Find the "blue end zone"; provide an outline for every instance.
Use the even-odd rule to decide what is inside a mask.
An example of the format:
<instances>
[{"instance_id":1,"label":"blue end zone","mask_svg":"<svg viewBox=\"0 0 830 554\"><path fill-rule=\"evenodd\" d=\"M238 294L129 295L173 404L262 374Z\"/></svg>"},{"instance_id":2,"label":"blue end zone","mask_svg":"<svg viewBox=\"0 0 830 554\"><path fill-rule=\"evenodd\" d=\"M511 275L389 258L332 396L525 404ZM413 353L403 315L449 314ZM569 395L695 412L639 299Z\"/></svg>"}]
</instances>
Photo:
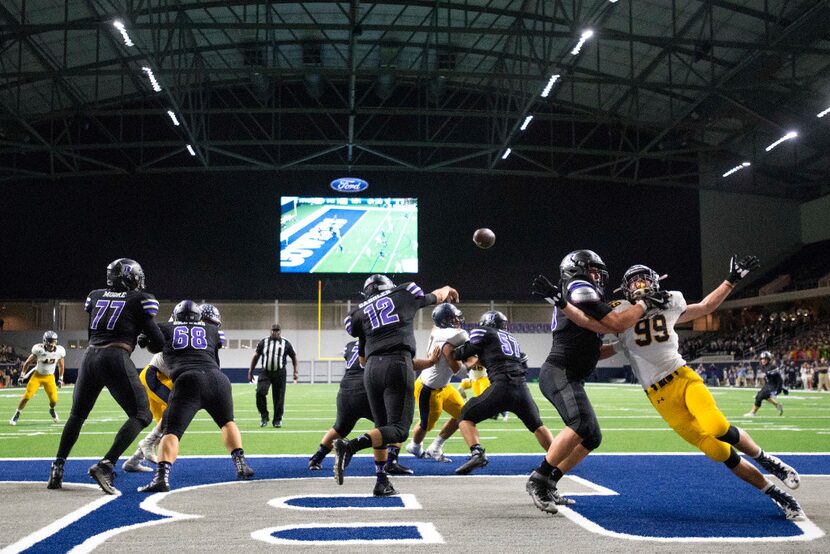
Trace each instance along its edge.
<instances>
[{"instance_id":1,"label":"blue end zone","mask_svg":"<svg viewBox=\"0 0 830 554\"><path fill-rule=\"evenodd\" d=\"M740 537L795 537L804 534L798 526L786 520L766 496L732 475L727 468L700 455L638 455L592 455L579 465L574 475L618 493L614 495L580 495L571 510L607 531L643 537L671 538ZM52 552L66 551L93 536L121 526L166 519L141 508L139 504L150 496L136 492L136 487L148 483L152 475L119 472L116 484L123 494L91 513L81 517L33 546L28 552ZM170 477L174 490L189 486L222 483L235 480L234 467L229 457L212 458L183 458L176 462ZM248 459L258 479L299 478L318 477L331 480L331 455L325 460L323 471L313 472L307 469L307 457L253 457ZM50 460L0 460L0 481L33 481L44 487L49 473ZM541 455L491 455L489 465L474 474L524 476L540 463ZM830 475L830 455L781 455L784 461L803 474ZM464 462L445 464L404 456L405 464L413 468L417 476L454 475L454 469ZM401 509L401 498L372 499L358 496L351 499L334 497L328 499L304 498L298 502L323 502L335 507L357 507L368 502L389 502L384 507ZM65 467L65 483L92 483L86 473L93 460L69 460ZM375 476L375 467L371 456L357 456L349 466L347 476ZM401 491L418 493L418 480L396 477L396 485ZM524 482L509 481L505 486L523 490ZM424 506L423 517L429 518L429 504ZM561 489L567 495L569 486L566 479ZM515 508L533 510L532 504ZM53 491L57 502L62 491ZM332 494L338 491L332 482ZM198 515L198 505L191 512ZM244 486L258 486L253 482Z\"/></svg>"},{"instance_id":2,"label":"blue end zone","mask_svg":"<svg viewBox=\"0 0 830 554\"><path fill-rule=\"evenodd\" d=\"M282 530L272 533L274 538L296 541L376 541L401 540L418 540L423 538L417 526L411 525L402 525L398 526L374 526L352 527L308 527Z\"/></svg>"},{"instance_id":3,"label":"blue end zone","mask_svg":"<svg viewBox=\"0 0 830 554\"><path fill-rule=\"evenodd\" d=\"M341 497L305 497L295 498L285 501L285 505L307 508L329 509L334 508L404 508L404 501L399 497L374 497L352 496L343 496Z\"/></svg>"},{"instance_id":4,"label":"blue end zone","mask_svg":"<svg viewBox=\"0 0 830 554\"><path fill-rule=\"evenodd\" d=\"M349 210L329 208L321 215L298 231L293 234L287 245L282 245L280 256L280 271L287 273L309 273L313 268L337 243L337 237L333 235L324 242L308 235L315 227L320 226L325 219L338 219L346 222L338 225L341 238L346 234L366 212L366 210ZM324 225L320 230L327 231L329 225Z\"/></svg>"}]
</instances>

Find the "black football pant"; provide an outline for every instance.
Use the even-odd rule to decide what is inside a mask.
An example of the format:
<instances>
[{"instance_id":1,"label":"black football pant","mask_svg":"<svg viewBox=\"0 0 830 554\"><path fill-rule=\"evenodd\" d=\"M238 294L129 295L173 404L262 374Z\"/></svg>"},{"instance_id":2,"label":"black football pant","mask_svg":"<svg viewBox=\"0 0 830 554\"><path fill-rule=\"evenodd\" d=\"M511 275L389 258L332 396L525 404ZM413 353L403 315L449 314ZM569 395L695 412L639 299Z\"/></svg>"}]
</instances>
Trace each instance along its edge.
<instances>
[{"instance_id":1,"label":"black football pant","mask_svg":"<svg viewBox=\"0 0 830 554\"><path fill-rule=\"evenodd\" d=\"M523 423L528 430L533 433L543 425L538 408L524 378L514 378L504 375L497 375L490 378L491 384L480 396L471 399L465 404L460 416L460 420L466 420L477 424L505 411L513 412Z\"/></svg>"},{"instance_id":2,"label":"black football pant","mask_svg":"<svg viewBox=\"0 0 830 554\"><path fill-rule=\"evenodd\" d=\"M412 423L414 411L414 376L411 353L401 352L373 355L368 358L364 372L364 383L375 426L381 433L384 445L404 442L407 438Z\"/></svg>"},{"instance_id":3,"label":"black football pant","mask_svg":"<svg viewBox=\"0 0 830 554\"><path fill-rule=\"evenodd\" d=\"M271 388L274 412L273 422L281 422L284 412L284 405L286 385L286 368L271 372L262 371L258 378L256 392L256 405L262 419L268 420L269 414L267 404L267 395L269 388Z\"/></svg>"},{"instance_id":4,"label":"black football pant","mask_svg":"<svg viewBox=\"0 0 830 554\"><path fill-rule=\"evenodd\" d=\"M570 427L573 431L583 439L582 445L588 450L594 450L600 445L602 438L600 427L593 407L584 389L584 380L570 380L565 369L544 361L540 370L539 387L545 398L553 404L566 426Z\"/></svg>"},{"instance_id":5,"label":"black football pant","mask_svg":"<svg viewBox=\"0 0 830 554\"><path fill-rule=\"evenodd\" d=\"M101 391L106 388L129 418L119 430L109 451L103 457L114 463L139 434L152 420L147 395L128 352L120 348L103 348L89 347L85 353L80 368L73 394L73 403L71 411L63 430L57 454L58 458L67 459L78 438L81 428L94 406Z\"/></svg>"},{"instance_id":6,"label":"black football pant","mask_svg":"<svg viewBox=\"0 0 830 554\"><path fill-rule=\"evenodd\" d=\"M229 379L219 370L189 370L177 376L171 392L164 422L164 434L171 434L176 436L180 439L198 411L203 408L209 414L220 429L230 422L234 420L232 392Z\"/></svg>"},{"instance_id":7,"label":"black football pant","mask_svg":"<svg viewBox=\"0 0 830 554\"><path fill-rule=\"evenodd\" d=\"M346 377L341 381L336 403L337 413L333 429L342 437L348 436L354 428L359 419L363 418L373 421L373 416L363 381L363 376L355 379Z\"/></svg>"}]
</instances>

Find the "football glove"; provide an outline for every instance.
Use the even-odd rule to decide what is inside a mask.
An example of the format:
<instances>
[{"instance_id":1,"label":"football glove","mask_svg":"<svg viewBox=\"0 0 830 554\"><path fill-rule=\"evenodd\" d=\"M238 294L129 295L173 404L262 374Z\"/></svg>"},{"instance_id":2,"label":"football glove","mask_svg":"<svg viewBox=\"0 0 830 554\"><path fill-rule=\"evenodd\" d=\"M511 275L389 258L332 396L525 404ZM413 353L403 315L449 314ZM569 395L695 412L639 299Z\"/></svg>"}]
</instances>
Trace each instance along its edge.
<instances>
[{"instance_id":1,"label":"football glove","mask_svg":"<svg viewBox=\"0 0 830 554\"><path fill-rule=\"evenodd\" d=\"M784 395L788 395L789 394L789 390L786 388L782 388L782 391L781 391Z\"/></svg>"},{"instance_id":2,"label":"football glove","mask_svg":"<svg viewBox=\"0 0 830 554\"><path fill-rule=\"evenodd\" d=\"M149 338L146 334L142 333L138 335L137 340L137 345L141 348L146 348L149 343Z\"/></svg>"},{"instance_id":3,"label":"football glove","mask_svg":"<svg viewBox=\"0 0 830 554\"><path fill-rule=\"evenodd\" d=\"M758 268L761 264L757 256L745 256L739 260L737 255L733 255L730 260L730 272L726 279L730 283L733 285L746 276L749 272Z\"/></svg>"},{"instance_id":4,"label":"football glove","mask_svg":"<svg viewBox=\"0 0 830 554\"><path fill-rule=\"evenodd\" d=\"M564 308L567 304L567 302L560 287L551 283L549 279L543 275L539 275L533 280L531 285L532 289L531 294L544 298L544 300L560 309Z\"/></svg>"},{"instance_id":5,"label":"football glove","mask_svg":"<svg viewBox=\"0 0 830 554\"><path fill-rule=\"evenodd\" d=\"M57 386L58 388L62 388L63 384L64 384L63 379L59 378L58 380L57 378Z\"/></svg>"}]
</instances>

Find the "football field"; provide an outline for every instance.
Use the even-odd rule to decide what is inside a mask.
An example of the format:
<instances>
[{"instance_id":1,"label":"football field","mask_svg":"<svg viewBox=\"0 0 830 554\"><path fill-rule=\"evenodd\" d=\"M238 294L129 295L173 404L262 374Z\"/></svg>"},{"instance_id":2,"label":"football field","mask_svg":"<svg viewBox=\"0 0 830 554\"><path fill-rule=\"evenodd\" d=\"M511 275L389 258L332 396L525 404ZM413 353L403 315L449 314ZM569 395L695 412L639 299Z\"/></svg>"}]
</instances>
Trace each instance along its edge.
<instances>
[{"instance_id":1,"label":"football field","mask_svg":"<svg viewBox=\"0 0 830 554\"><path fill-rule=\"evenodd\" d=\"M374 466L369 454L361 453L351 461L343 487L333 483L331 455L323 463L323 471L307 470L307 459L333 421L337 385L288 385L284 428L260 428L251 384L233 386L236 413L255 480L238 482L213 422L201 413L181 440L181 456L171 472L172 492L147 495L135 490L150 479L149 473L126 473L117 468L118 496L104 496L85 474L89 465L105 451L125 416L104 391L66 465L63 490L50 492L44 485L63 425L50 422L44 393L34 396L16 427L5 425L0 433L0 498L15 508L14 517L0 518L0 553L35 552L145 552L173 548L204 552L220 547L271 553L276 548L313 547L316 552L361 553L368 551L430 552L538 552L540 544L550 551L675 553L680 545L688 553L724 552L751 554L774 547L775 552L827 552L830 547L826 532L830 527L830 394L795 392L785 399L785 415L780 417L768 406L754 419L743 418L754 397L755 390L714 389L713 394L730 421L748 430L769 452L776 452L801 473L801 487L794 492L809 517L800 521L787 521L769 499L681 441L655 414L639 387L627 385L588 385L605 436L601 448L560 481L559 491L577 501L553 516L537 511L524 490L528 472L542 460L539 445L514 417L480 424L481 438L491 462L469 476L456 476L453 470L466 459L467 449L458 436L449 440L444 449L454 460L444 464L403 455L401 461L416 472L412 477L392 476L399 496L372 498ZM556 432L561 426L558 416L531 383L544 420ZM23 390L0 390L0 411L10 417ZM71 388L60 390L58 412L65 419L71 403ZM360 422L355 433L368 428L369 422Z\"/></svg>"},{"instance_id":2,"label":"football field","mask_svg":"<svg viewBox=\"0 0 830 554\"><path fill-rule=\"evenodd\" d=\"M830 394L796 391L781 399L785 407L784 416L778 416L771 405L765 404L755 418L742 417L751 407L756 389L712 388L713 395L730 422L745 429L767 450L781 452L830 452ZM236 420L242 432L246 452L253 454L312 454L323 434L334 422L337 385L288 385L286 396L286 412L281 429L259 428L259 416L256 410L253 384L234 384L233 389ZM589 384L587 388L602 427L603 439L599 452L695 452L693 448L677 436L656 413L639 387L632 385ZM46 395L40 390L29 403L15 428L7 424L24 389L0 389L0 413L4 419L0 431L0 457L47 457L55 454L63 423L53 424L49 416ZM97 456L106 451L115 433L124 420L123 413L105 390L84 427L73 456ZM533 437L512 414L507 421L488 421L480 424L482 444L491 453L535 453L541 450ZM218 430L204 411L199 413L181 442L181 455L224 454ZM543 398L536 384L529 385L540 409L543 421L555 432L563 426L553 406ZM58 415L65 420L70 409L72 388L68 387L59 391ZM445 445L445 453L460 454L468 452L459 433ZM356 432L370 428L369 421L358 422Z\"/></svg>"}]
</instances>

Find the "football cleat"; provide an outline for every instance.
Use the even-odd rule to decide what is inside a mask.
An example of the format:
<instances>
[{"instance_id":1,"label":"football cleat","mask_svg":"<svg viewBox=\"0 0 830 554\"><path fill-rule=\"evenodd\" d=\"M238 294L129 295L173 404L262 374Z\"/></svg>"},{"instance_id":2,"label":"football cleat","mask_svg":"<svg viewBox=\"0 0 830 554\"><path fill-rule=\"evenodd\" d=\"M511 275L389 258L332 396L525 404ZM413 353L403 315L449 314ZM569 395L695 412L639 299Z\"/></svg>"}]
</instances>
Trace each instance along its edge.
<instances>
[{"instance_id":1,"label":"football cleat","mask_svg":"<svg viewBox=\"0 0 830 554\"><path fill-rule=\"evenodd\" d=\"M9 424L12 426L16 426L19 418L20 416L20 412L16 411L12 418L10 419Z\"/></svg>"},{"instance_id":2,"label":"football cleat","mask_svg":"<svg viewBox=\"0 0 830 554\"><path fill-rule=\"evenodd\" d=\"M548 478L534 471L531 475L526 484L526 490L531 497L535 506L541 511L555 515L558 511L555 498L551 492L550 482Z\"/></svg>"},{"instance_id":3,"label":"football cleat","mask_svg":"<svg viewBox=\"0 0 830 554\"><path fill-rule=\"evenodd\" d=\"M436 450L430 449L425 450L425 457L441 463L451 463L452 459L444 455L443 449Z\"/></svg>"},{"instance_id":4,"label":"football cleat","mask_svg":"<svg viewBox=\"0 0 830 554\"><path fill-rule=\"evenodd\" d=\"M141 463L141 459L135 459L135 457L131 457L122 464L122 470L126 472L151 472L155 470L148 466Z\"/></svg>"},{"instance_id":5,"label":"football cleat","mask_svg":"<svg viewBox=\"0 0 830 554\"><path fill-rule=\"evenodd\" d=\"M485 450L478 450L473 452L467 461L455 470L455 473L461 475L467 475L475 469L481 467L485 467L489 462L484 451Z\"/></svg>"},{"instance_id":6,"label":"football cleat","mask_svg":"<svg viewBox=\"0 0 830 554\"><path fill-rule=\"evenodd\" d=\"M268 419L266 418L262 418L260 424L260 426L261 428L269 426L268 425Z\"/></svg>"},{"instance_id":7,"label":"football cleat","mask_svg":"<svg viewBox=\"0 0 830 554\"><path fill-rule=\"evenodd\" d=\"M422 458L426 455L422 444L417 444L411 441L407 444L405 448L408 453L418 458Z\"/></svg>"},{"instance_id":8,"label":"football cleat","mask_svg":"<svg viewBox=\"0 0 830 554\"><path fill-rule=\"evenodd\" d=\"M146 493L169 492L170 489L167 472L157 472L149 484L141 487L136 488L138 492Z\"/></svg>"},{"instance_id":9,"label":"football cleat","mask_svg":"<svg viewBox=\"0 0 830 554\"><path fill-rule=\"evenodd\" d=\"M755 417L755 414L751 412L750 412L743 414L743 417Z\"/></svg>"},{"instance_id":10,"label":"football cleat","mask_svg":"<svg viewBox=\"0 0 830 554\"><path fill-rule=\"evenodd\" d=\"M373 496L378 497L392 496L398 494L389 480L388 480L381 482L382 481L377 481L374 487L373 492Z\"/></svg>"},{"instance_id":11,"label":"football cleat","mask_svg":"<svg viewBox=\"0 0 830 554\"><path fill-rule=\"evenodd\" d=\"M97 482L101 489L107 494L114 495L120 492L114 487L114 483L116 475L111 464L110 463L101 461L90 467L88 473L93 480Z\"/></svg>"},{"instance_id":12,"label":"football cleat","mask_svg":"<svg viewBox=\"0 0 830 554\"><path fill-rule=\"evenodd\" d=\"M58 423L61 421L60 420L54 408L49 408L49 413L54 423Z\"/></svg>"},{"instance_id":13,"label":"football cleat","mask_svg":"<svg viewBox=\"0 0 830 554\"><path fill-rule=\"evenodd\" d=\"M274 421L273 423L273 427L276 428L281 428L282 426L281 421Z\"/></svg>"},{"instance_id":14,"label":"football cleat","mask_svg":"<svg viewBox=\"0 0 830 554\"><path fill-rule=\"evenodd\" d=\"M47 489L61 489L62 485L64 470L64 463L60 461L54 461L51 466L49 479L47 485Z\"/></svg>"},{"instance_id":15,"label":"football cleat","mask_svg":"<svg viewBox=\"0 0 830 554\"><path fill-rule=\"evenodd\" d=\"M157 455L155 451L155 442L150 441L145 438L139 442L139 448L144 458L148 461L152 463L157 463Z\"/></svg>"},{"instance_id":16,"label":"football cleat","mask_svg":"<svg viewBox=\"0 0 830 554\"><path fill-rule=\"evenodd\" d=\"M410 475L414 473L412 469L401 465L396 461L392 462L387 462L384 467L385 472L391 475Z\"/></svg>"},{"instance_id":17,"label":"football cleat","mask_svg":"<svg viewBox=\"0 0 830 554\"><path fill-rule=\"evenodd\" d=\"M783 409L783 404L779 403L776 407L779 416L783 416L784 408Z\"/></svg>"},{"instance_id":18,"label":"football cleat","mask_svg":"<svg viewBox=\"0 0 830 554\"><path fill-rule=\"evenodd\" d=\"M254 476L254 472L247 463L246 458L242 455L232 457L235 465L237 477L237 480L249 480Z\"/></svg>"},{"instance_id":19,"label":"football cleat","mask_svg":"<svg viewBox=\"0 0 830 554\"><path fill-rule=\"evenodd\" d=\"M800 485L800 477L796 470L782 461L778 458L774 456L763 453L756 460L762 467L784 483L789 489L797 489Z\"/></svg>"},{"instance_id":20,"label":"football cleat","mask_svg":"<svg viewBox=\"0 0 830 554\"><path fill-rule=\"evenodd\" d=\"M805 515L800 505L792 495L773 485L766 493L784 514L787 520L803 520Z\"/></svg>"},{"instance_id":21,"label":"football cleat","mask_svg":"<svg viewBox=\"0 0 830 554\"><path fill-rule=\"evenodd\" d=\"M314 471L323 469L322 468L321 463L317 461L313 457L309 459L308 465L308 469Z\"/></svg>"},{"instance_id":22,"label":"football cleat","mask_svg":"<svg viewBox=\"0 0 830 554\"><path fill-rule=\"evenodd\" d=\"M336 439L333 444L335 455L333 471L335 480L339 486L343 484L345 470L351 459L353 454L349 449L348 442L342 439Z\"/></svg>"},{"instance_id":23,"label":"football cleat","mask_svg":"<svg viewBox=\"0 0 830 554\"><path fill-rule=\"evenodd\" d=\"M558 490L555 482L551 479L549 479L549 488L551 496L555 504L563 506L568 506L576 504L576 502L574 499L567 497L561 495Z\"/></svg>"}]
</instances>

